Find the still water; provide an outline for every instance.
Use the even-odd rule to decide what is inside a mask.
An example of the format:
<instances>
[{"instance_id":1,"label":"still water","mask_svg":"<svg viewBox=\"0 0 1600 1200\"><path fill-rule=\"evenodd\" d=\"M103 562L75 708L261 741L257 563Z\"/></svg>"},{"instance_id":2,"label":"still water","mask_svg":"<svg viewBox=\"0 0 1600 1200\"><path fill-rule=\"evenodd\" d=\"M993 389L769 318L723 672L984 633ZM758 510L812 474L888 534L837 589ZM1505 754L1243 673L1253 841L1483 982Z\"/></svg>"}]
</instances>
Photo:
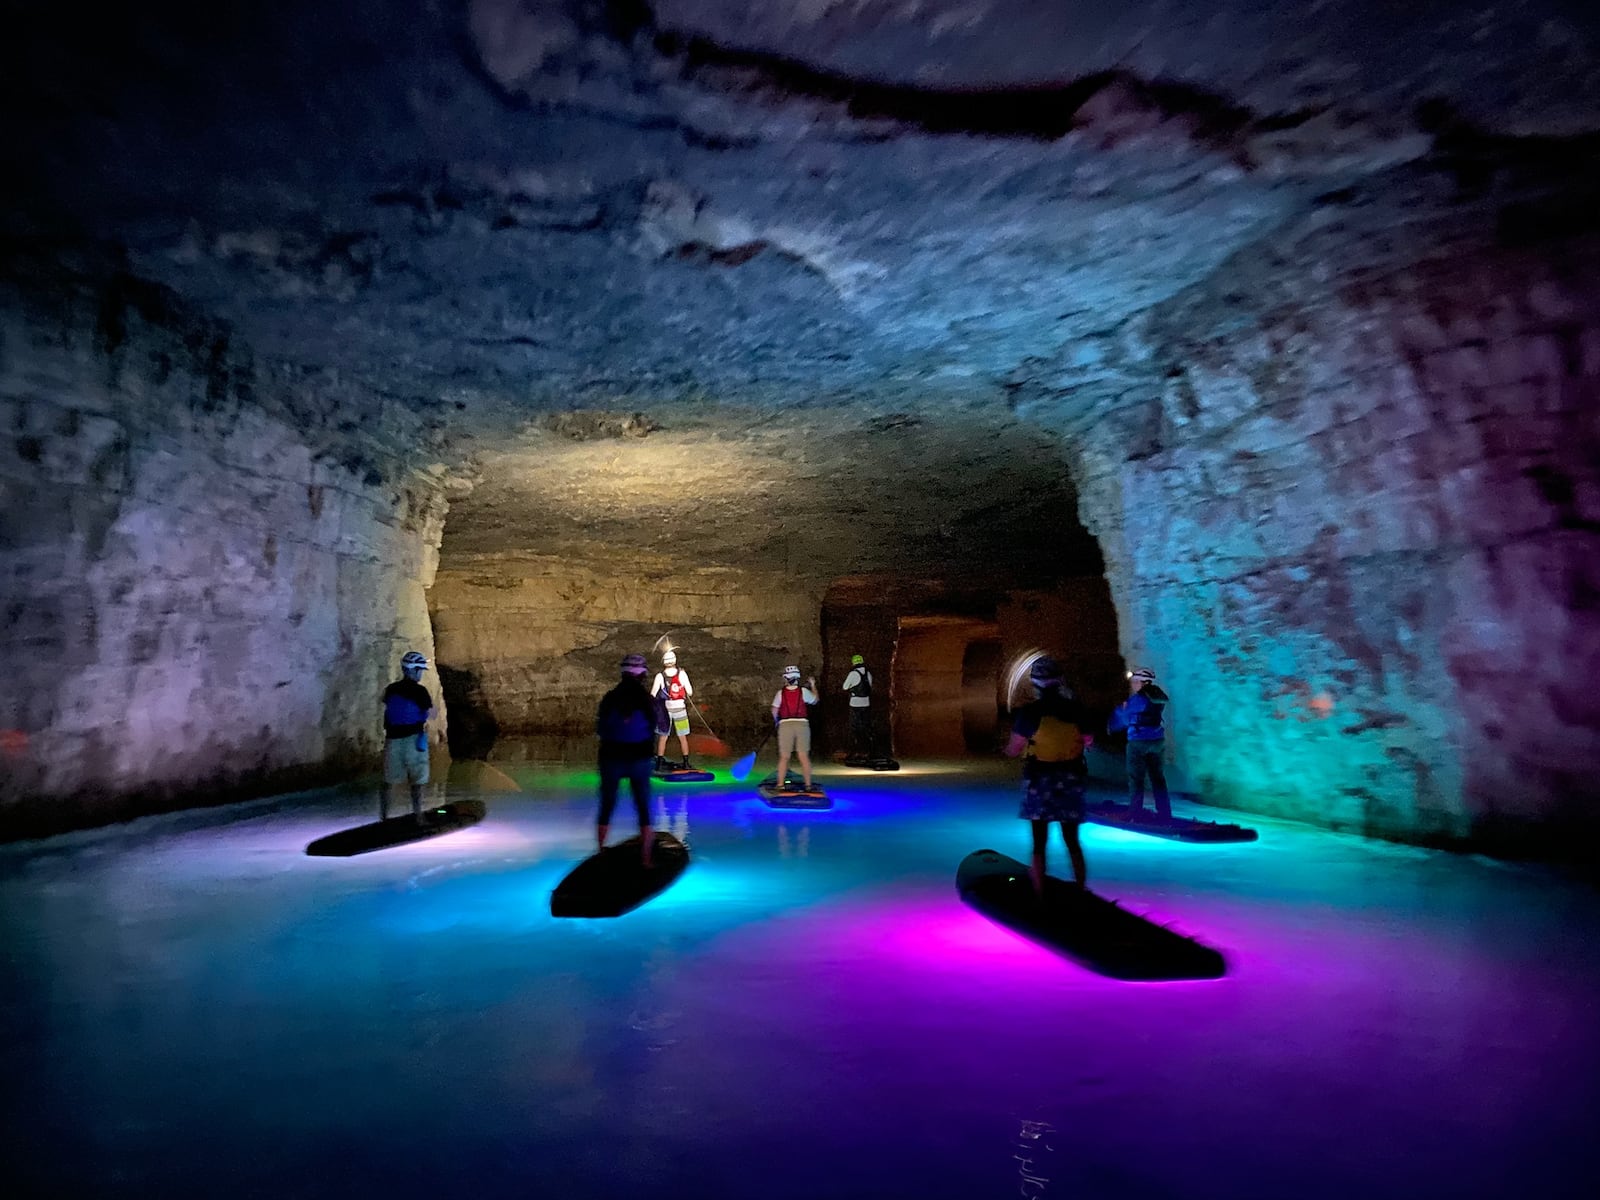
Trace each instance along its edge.
<instances>
[{"instance_id":1,"label":"still water","mask_svg":"<svg viewBox=\"0 0 1600 1200\"><path fill-rule=\"evenodd\" d=\"M1111 982L995 926L960 903L952 881L961 856L984 845L1024 857L1012 767L911 762L896 776L819 771L838 803L831 813L773 813L720 770L716 782L656 794L656 823L687 841L694 861L675 888L617 921L553 921L548 893L591 848L593 773L506 748L491 768L463 763L435 791L490 804L479 827L351 860L305 857L310 840L372 817L368 793L344 788L0 850L0 1026L5 1100L0 1182L7 1196L296 1197L1409 1197L1590 1196L1600 1164L1600 897L1548 871L1370 842L1265 820L1257 844L1199 848L1086 826L1092 886L1220 947L1230 966L1221 982L1149 985ZM612 838L633 823L624 801Z\"/></svg>"}]
</instances>

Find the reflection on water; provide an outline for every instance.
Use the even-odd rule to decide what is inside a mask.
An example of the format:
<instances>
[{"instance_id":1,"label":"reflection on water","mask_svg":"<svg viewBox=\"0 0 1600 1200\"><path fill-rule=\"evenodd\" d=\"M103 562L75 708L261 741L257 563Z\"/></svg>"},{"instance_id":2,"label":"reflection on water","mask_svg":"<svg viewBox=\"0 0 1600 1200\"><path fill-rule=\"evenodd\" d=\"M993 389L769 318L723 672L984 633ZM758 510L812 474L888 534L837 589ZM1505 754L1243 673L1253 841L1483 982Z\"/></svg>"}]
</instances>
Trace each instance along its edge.
<instances>
[{"instance_id":1,"label":"reflection on water","mask_svg":"<svg viewBox=\"0 0 1600 1200\"><path fill-rule=\"evenodd\" d=\"M580 1197L899 1196L1338 1197L1585 1195L1596 1163L1600 897L1540 871L1375 844L1263 820L1257 844L1201 848L1092 827L1083 836L1097 890L1216 944L1229 956L1230 977L1217 983L1129 987L1093 975L967 909L952 884L960 857L981 845L1025 855L1027 827L1016 819L1014 765L880 776L823 769L837 806L830 813L776 813L732 781L656 790L653 817L693 848L693 866L661 896L620 920L552 921L549 891L592 848L595 795L588 755L564 764L497 758L493 773L450 770L451 799L482 798L490 816L473 829L350 860L306 858L305 843L370 815L366 791L331 791L275 812L241 808L233 824L72 840L0 853L0 1043L9 1089L29 1102L7 1114L11 1196ZM891 1125L904 1153L885 1154L883 1131Z\"/></svg>"}]
</instances>

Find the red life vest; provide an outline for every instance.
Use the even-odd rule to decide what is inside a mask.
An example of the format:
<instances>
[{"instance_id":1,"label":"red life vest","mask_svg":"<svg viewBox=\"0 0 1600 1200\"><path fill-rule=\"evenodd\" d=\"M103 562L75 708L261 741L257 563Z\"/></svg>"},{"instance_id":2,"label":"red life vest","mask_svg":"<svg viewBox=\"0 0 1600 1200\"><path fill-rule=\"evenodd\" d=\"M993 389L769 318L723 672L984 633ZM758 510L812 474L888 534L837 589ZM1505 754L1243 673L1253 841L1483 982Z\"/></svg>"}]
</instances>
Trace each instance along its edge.
<instances>
[{"instance_id":1,"label":"red life vest","mask_svg":"<svg viewBox=\"0 0 1600 1200\"><path fill-rule=\"evenodd\" d=\"M802 688L798 686L793 688L785 687L780 693L780 699L778 709L778 720L799 719L808 719L807 707L804 701Z\"/></svg>"},{"instance_id":2,"label":"red life vest","mask_svg":"<svg viewBox=\"0 0 1600 1200\"><path fill-rule=\"evenodd\" d=\"M663 673L663 686L660 694L669 702L685 702L688 694L683 682L683 677L681 671L676 671L670 677Z\"/></svg>"}]
</instances>

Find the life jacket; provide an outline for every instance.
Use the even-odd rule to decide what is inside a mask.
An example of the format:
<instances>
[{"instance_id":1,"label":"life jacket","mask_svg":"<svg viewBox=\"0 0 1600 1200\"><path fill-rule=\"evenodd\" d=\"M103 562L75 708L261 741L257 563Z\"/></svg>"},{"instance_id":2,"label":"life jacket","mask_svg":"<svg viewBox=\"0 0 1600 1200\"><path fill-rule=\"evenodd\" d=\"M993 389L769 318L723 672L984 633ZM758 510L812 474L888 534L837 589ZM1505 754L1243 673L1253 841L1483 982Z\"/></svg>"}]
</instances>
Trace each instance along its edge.
<instances>
[{"instance_id":1,"label":"life jacket","mask_svg":"<svg viewBox=\"0 0 1600 1200\"><path fill-rule=\"evenodd\" d=\"M1042 708L1038 728L1030 739L1029 747L1031 756L1036 762L1061 764L1073 762L1082 758L1085 746L1083 734L1077 720L1076 706L1058 698L1056 704L1045 700L1038 701Z\"/></svg>"},{"instance_id":2,"label":"life jacket","mask_svg":"<svg viewBox=\"0 0 1600 1200\"><path fill-rule=\"evenodd\" d=\"M852 668L858 675L858 683L849 690L849 694L855 698L870 698L872 691L872 680L870 671L864 666Z\"/></svg>"},{"instance_id":3,"label":"life jacket","mask_svg":"<svg viewBox=\"0 0 1600 1200\"><path fill-rule=\"evenodd\" d=\"M778 720L799 719L808 719L807 707L804 701L802 688L798 686L791 688L786 686L780 693L780 699L778 713Z\"/></svg>"},{"instance_id":4,"label":"life jacket","mask_svg":"<svg viewBox=\"0 0 1600 1200\"><path fill-rule=\"evenodd\" d=\"M687 702L688 693L683 681L681 670L674 668L669 676L665 671L662 676L663 684L660 694L668 703L682 706Z\"/></svg>"}]
</instances>

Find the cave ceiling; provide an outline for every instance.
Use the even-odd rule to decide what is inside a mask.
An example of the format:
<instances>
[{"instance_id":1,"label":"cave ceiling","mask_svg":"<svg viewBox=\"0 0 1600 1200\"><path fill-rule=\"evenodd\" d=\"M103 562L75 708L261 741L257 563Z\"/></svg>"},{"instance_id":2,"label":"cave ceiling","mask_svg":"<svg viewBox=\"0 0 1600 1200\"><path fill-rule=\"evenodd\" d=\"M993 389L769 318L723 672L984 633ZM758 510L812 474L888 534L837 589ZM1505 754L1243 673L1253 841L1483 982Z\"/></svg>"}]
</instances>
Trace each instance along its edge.
<instances>
[{"instance_id":1,"label":"cave ceiling","mask_svg":"<svg viewBox=\"0 0 1600 1200\"><path fill-rule=\"evenodd\" d=\"M572 554L598 539L650 548L671 539L687 508L715 521L708 556L826 559L832 571L939 562L1072 499L1048 440L1026 424L1025 398L1049 395L1060 427L1154 377L1139 319L1230 260L1348 200L1413 207L1443 127L1492 139L1567 138L1594 130L1600 108L1595 6L1546 2L1489 7L1359 0L1043 4L1017 0L408 0L239 4L156 0L146 5L8 4L3 164L13 182L0 231L11 242L111 245L126 268L234 327L253 354L381 399L385 421L415 421L417 446L462 480L454 545L477 554L525 543ZM596 413L643 414L630 428L609 427Z\"/></svg>"}]
</instances>

